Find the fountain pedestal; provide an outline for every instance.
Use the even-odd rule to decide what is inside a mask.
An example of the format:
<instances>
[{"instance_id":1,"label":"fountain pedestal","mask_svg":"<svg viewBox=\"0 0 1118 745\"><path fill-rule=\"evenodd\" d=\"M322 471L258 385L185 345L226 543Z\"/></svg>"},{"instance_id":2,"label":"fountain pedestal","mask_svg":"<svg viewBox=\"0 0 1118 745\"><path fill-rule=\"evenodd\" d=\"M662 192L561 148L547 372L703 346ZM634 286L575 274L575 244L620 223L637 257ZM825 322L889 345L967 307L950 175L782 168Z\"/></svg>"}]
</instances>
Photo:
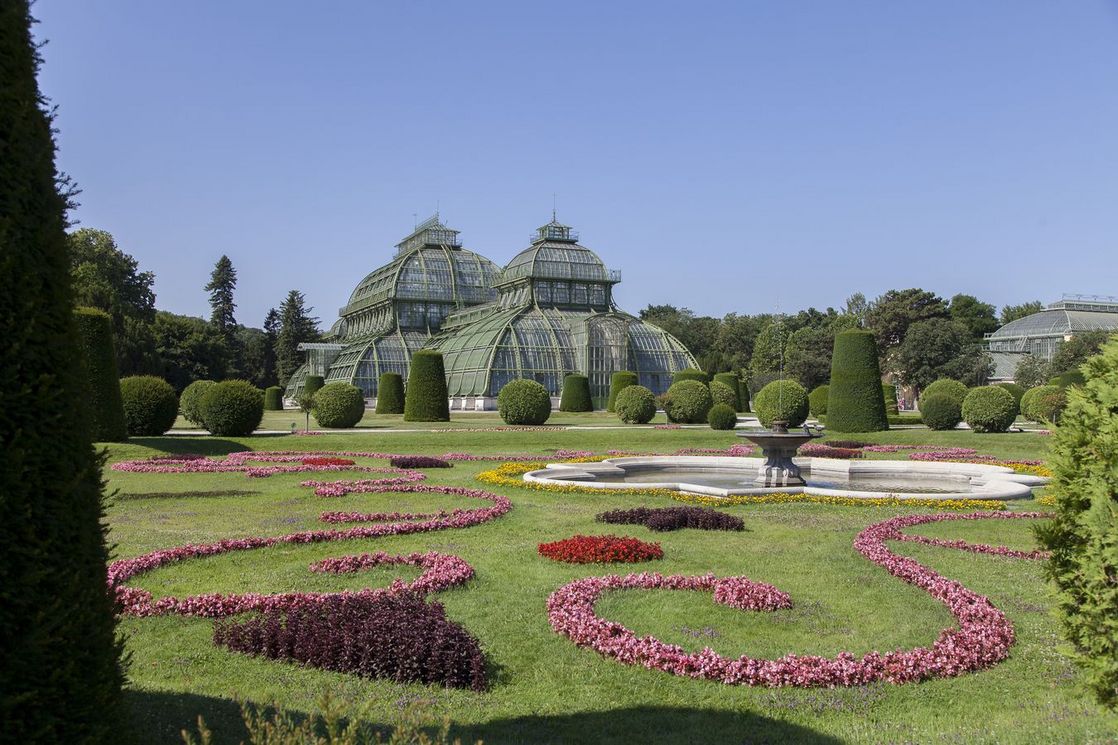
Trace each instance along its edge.
<instances>
[{"instance_id":1,"label":"fountain pedestal","mask_svg":"<svg viewBox=\"0 0 1118 745\"><path fill-rule=\"evenodd\" d=\"M800 468L792 461L801 445L822 435L812 433L806 429L801 432L789 432L787 421L773 421L770 430L758 432L742 432L737 435L749 440L761 448L765 462L759 467L757 476L752 483L763 486L800 486L806 483L801 475Z\"/></svg>"}]
</instances>

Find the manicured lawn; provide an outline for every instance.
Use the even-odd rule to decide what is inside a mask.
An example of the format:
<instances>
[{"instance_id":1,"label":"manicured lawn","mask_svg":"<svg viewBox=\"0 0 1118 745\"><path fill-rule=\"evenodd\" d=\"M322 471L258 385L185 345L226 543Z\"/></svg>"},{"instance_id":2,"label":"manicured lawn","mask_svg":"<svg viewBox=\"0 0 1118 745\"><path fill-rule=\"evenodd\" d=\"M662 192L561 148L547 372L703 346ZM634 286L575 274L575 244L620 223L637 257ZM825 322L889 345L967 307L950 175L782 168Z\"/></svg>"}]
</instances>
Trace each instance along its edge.
<instances>
[{"instance_id":1,"label":"manicured lawn","mask_svg":"<svg viewBox=\"0 0 1118 745\"><path fill-rule=\"evenodd\" d=\"M462 556L478 573L468 584L433 596L481 641L491 664L491 688L485 693L397 684L239 656L211 645L211 620L176 617L128 618L121 623L132 656L130 697L143 742L180 742L179 731L203 714L221 743L237 743L244 735L234 697L310 712L321 692L369 708L372 719L389 722L403 703L416 702L435 720L450 716L454 735L493 743L516 742L1115 742L1118 717L1099 710L1079 688L1075 669L1065 658L1039 562L986 556L906 542L890 547L989 597L1013 622L1019 640L1009 659L989 670L927 683L824 690L770 689L724 686L627 666L576 646L549 627L544 603L551 592L575 578L632 571L749 576L791 593L795 607L772 613L741 612L713 603L709 594L679 591L630 591L608 594L598 605L598 614L692 650L708 646L725 655L836 654L929 645L953 619L943 606L863 558L851 547L855 534L868 525L906 511L894 509L796 504L727 507L746 522L745 532L680 531L658 534L641 526L596 524L595 513L625 506L679 504L663 498L610 495L562 495L512 488L484 487L510 497L513 510L493 521L467 529L309 545L284 545L180 562L143 574L130 582L159 596L219 592L325 591L387 585L393 577L414 578L419 570L406 567L335 576L309 572L306 565L321 558L381 550L396 554L432 550ZM322 528L321 510L414 511L485 505L469 498L412 494L357 494L331 499L317 497L299 482L360 477L352 473L291 474L253 480L242 474L137 474L106 471L111 487L120 491L109 508L110 536L122 558L193 542ZM702 430L541 430L537 432L379 432L230 439L195 437L140 438L108 448L113 461L170 452L226 453L239 450L352 450L411 453L538 453L544 460L557 449L671 451L684 447L725 447L740 441L731 434ZM560 564L536 556L536 545L575 534L625 534L663 545L665 559L645 564L605 566ZM1048 438L1033 434L985 435L907 431L832 437L886 443L925 443L968 447L1004 458L1044 458ZM1030 520L938 523L910 529L922 535L1031 548ZM492 463L456 462L453 469L428 470L428 483L480 487L473 477ZM500 425L494 414L455 416L455 427ZM605 415L562 415L562 423L614 423ZM365 419L400 429L400 417Z\"/></svg>"}]
</instances>

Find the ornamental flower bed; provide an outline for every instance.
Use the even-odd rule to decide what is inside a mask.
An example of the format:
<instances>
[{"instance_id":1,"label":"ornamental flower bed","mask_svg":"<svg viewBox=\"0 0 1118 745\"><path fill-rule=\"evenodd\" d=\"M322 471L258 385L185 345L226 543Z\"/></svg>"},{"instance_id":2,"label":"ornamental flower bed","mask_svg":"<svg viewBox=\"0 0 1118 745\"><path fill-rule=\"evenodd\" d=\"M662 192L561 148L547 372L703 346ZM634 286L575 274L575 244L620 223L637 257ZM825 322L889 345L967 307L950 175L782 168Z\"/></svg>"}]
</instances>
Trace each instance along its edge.
<instances>
[{"instance_id":1,"label":"ornamental flower bed","mask_svg":"<svg viewBox=\"0 0 1118 745\"><path fill-rule=\"evenodd\" d=\"M640 524L654 531L663 532L689 528L705 530L744 531L744 523L741 518L709 508L687 506L677 507L657 508L641 507L625 510L612 510L598 514L595 519L600 522L612 524Z\"/></svg>"},{"instance_id":2,"label":"ornamental flower bed","mask_svg":"<svg viewBox=\"0 0 1118 745\"><path fill-rule=\"evenodd\" d=\"M396 468L407 469L430 468L451 468L452 464L445 460L430 456L412 455L410 456L397 456L390 459L390 465Z\"/></svg>"},{"instance_id":3,"label":"ornamental flower bed","mask_svg":"<svg viewBox=\"0 0 1118 745\"><path fill-rule=\"evenodd\" d=\"M748 610L789 607L783 603L790 598L775 588L740 577L719 580L711 576L666 576L649 573L582 578L560 588L548 598L548 618L553 629L577 643L623 662L684 676L723 683L775 687L825 687L862 685L882 681L899 684L939 677L952 677L991 666L1005 659L1016 638L1010 621L985 598L909 558L892 554L885 541L905 539L903 529L915 525L954 519L1027 519L1047 516L1042 513L1007 513L987 512L964 515L920 515L896 517L870 526L857 535L854 546L859 553L894 576L925 591L945 604L959 625L944 629L931 647L868 653L859 658L845 651L832 658L790 654L778 659L726 658L707 648L693 653L650 636L640 637L623 625L596 616L595 603L607 591L621 589L664 589L718 592L722 602Z\"/></svg>"},{"instance_id":4,"label":"ornamental flower bed","mask_svg":"<svg viewBox=\"0 0 1118 745\"><path fill-rule=\"evenodd\" d=\"M245 619L231 619L214 623L213 642L236 652L273 659L290 660L318 668L401 682L437 683L450 687L484 690L487 684L485 659L477 639L459 624L448 619L441 603L427 603L419 593L404 592L372 596L333 595L311 606L272 609Z\"/></svg>"},{"instance_id":5,"label":"ornamental flower bed","mask_svg":"<svg viewBox=\"0 0 1118 745\"><path fill-rule=\"evenodd\" d=\"M311 466L352 466L356 464L353 459L325 456L316 456L314 457L307 457L302 459L301 464Z\"/></svg>"},{"instance_id":6,"label":"ornamental flower bed","mask_svg":"<svg viewBox=\"0 0 1118 745\"><path fill-rule=\"evenodd\" d=\"M862 458L863 454L860 449L850 448L846 448L827 444L807 443L799 448L799 454L803 456L842 459L847 459Z\"/></svg>"},{"instance_id":7,"label":"ornamental flower bed","mask_svg":"<svg viewBox=\"0 0 1118 745\"><path fill-rule=\"evenodd\" d=\"M658 543L647 543L631 537L621 537L612 535L596 536L575 535L573 537L550 543L539 543L538 550L540 555L555 561L580 564L589 563L634 563L662 559L663 551Z\"/></svg>"}]
</instances>

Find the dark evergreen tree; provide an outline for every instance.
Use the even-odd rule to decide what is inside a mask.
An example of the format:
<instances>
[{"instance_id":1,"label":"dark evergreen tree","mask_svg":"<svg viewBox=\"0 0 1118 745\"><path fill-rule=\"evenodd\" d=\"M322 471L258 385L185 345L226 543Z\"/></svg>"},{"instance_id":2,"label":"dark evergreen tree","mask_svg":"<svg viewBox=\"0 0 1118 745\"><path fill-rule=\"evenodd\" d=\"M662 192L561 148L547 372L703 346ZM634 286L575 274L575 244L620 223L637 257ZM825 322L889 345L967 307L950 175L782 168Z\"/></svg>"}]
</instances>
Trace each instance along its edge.
<instances>
[{"instance_id":1,"label":"dark evergreen tree","mask_svg":"<svg viewBox=\"0 0 1118 745\"><path fill-rule=\"evenodd\" d=\"M30 34L31 18L27 0L0 2L0 245L0 335L8 352L0 360L0 407L5 421L0 430L0 718L6 743L107 743L121 740L123 672L111 597L107 587L101 460L92 445L78 357L65 218L68 182L56 173L50 116L35 80L40 60Z\"/></svg>"},{"instance_id":2,"label":"dark evergreen tree","mask_svg":"<svg viewBox=\"0 0 1118 745\"><path fill-rule=\"evenodd\" d=\"M280 386L286 386L291 376L303 362L303 354L297 350L300 343L315 341L319 336L318 319L310 315L313 308L305 306L305 296L297 290L291 290L279 309L280 326L275 347L276 351L276 365Z\"/></svg>"},{"instance_id":3,"label":"dark evergreen tree","mask_svg":"<svg viewBox=\"0 0 1118 745\"><path fill-rule=\"evenodd\" d=\"M276 385L278 381L276 363L276 346L280 329L280 317L278 311L271 307L265 317L263 329L265 337L261 365L261 378L258 384L264 388Z\"/></svg>"},{"instance_id":4,"label":"dark evergreen tree","mask_svg":"<svg viewBox=\"0 0 1118 745\"><path fill-rule=\"evenodd\" d=\"M211 309L210 323L231 343L236 329L234 293L237 279L236 271L227 255L222 255L215 265L211 275L210 280L204 288L208 292Z\"/></svg>"}]
</instances>

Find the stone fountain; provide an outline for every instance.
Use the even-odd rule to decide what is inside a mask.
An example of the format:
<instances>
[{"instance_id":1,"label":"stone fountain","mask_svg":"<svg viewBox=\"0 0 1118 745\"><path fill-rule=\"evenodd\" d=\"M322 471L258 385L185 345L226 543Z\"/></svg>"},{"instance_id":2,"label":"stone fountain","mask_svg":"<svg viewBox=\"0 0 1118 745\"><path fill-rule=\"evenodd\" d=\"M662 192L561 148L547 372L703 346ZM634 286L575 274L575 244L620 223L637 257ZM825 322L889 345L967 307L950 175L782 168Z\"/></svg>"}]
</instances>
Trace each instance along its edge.
<instances>
[{"instance_id":1,"label":"stone fountain","mask_svg":"<svg viewBox=\"0 0 1118 745\"><path fill-rule=\"evenodd\" d=\"M769 430L739 432L738 436L746 438L762 449L764 461L759 468L754 483L763 486L800 486L806 483L801 474L800 469L793 460L799 448L805 443L823 435L811 432L806 426L800 431L788 432L788 421L774 420Z\"/></svg>"}]
</instances>

